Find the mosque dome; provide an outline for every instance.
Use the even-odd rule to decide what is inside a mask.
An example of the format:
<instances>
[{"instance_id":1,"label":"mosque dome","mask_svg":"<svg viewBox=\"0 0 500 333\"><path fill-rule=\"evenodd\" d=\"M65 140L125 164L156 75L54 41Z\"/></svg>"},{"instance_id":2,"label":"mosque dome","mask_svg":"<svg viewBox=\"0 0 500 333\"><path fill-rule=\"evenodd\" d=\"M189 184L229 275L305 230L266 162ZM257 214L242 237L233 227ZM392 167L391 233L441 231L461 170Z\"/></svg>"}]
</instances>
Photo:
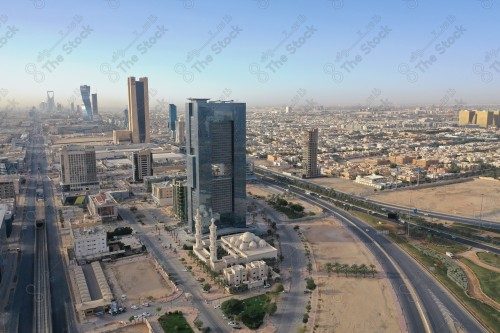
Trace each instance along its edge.
<instances>
[{"instance_id":1,"label":"mosque dome","mask_svg":"<svg viewBox=\"0 0 500 333\"><path fill-rule=\"evenodd\" d=\"M233 244L236 242L237 238L233 236L229 239L229 241L232 245Z\"/></svg>"},{"instance_id":2,"label":"mosque dome","mask_svg":"<svg viewBox=\"0 0 500 333\"><path fill-rule=\"evenodd\" d=\"M245 242L248 242L253 241L254 237L255 237L252 233L248 232L246 232L239 238Z\"/></svg>"},{"instance_id":3,"label":"mosque dome","mask_svg":"<svg viewBox=\"0 0 500 333\"><path fill-rule=\"evenodd\" d=\"M259 247L260 247L262 248L267 246L267 242L263 239L262 238L259 242Z\"/></svg>"},{"instance_id":4,"label":"mosque dome","mask_svg":"<svg viewBox=\"0 0 500 333\"><path fill-rule=\"evenodd\" d=\"M243 251L247 250L247 246L246 243L242 242L244 243L242 243L239 245L239 249Z\"/></svg>"},{"instance_id":5,"label":"mosque dome","mask_svg":"<svg viewBox=\"0 0 500 333\"><path fill-rule=\"evenodd\" d=\"M251 241L249 244L249 249L256 249L257 247L257 243L255 241Z\"/></svg>"}]
</instances>

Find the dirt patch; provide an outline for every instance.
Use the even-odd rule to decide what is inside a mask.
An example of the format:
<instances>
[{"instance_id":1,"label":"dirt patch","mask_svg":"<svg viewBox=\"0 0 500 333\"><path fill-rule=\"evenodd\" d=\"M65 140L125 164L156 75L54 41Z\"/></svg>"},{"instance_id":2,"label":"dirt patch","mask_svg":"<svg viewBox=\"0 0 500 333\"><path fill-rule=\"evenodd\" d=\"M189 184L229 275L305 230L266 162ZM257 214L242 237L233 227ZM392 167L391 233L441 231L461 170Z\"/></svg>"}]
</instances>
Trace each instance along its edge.
<instances>
[{"instance_id":1,"label":"dirt patch","mask_svg":"<svg viewBox=\"0 0 500 333\"><path fill-rule=\"evenodd\" d=\"M148 333L150 332L146 324L134 324L136 325L132 325L120 328L117 329L112 331L114 333Z\"/></svg>"},{"instance_id":2,"label":"dirt patch","mask_svg":"<svg viewBox=\"0 0 500 333\"><path fill-rule=\"evenodd\" d=\"M415 190L402 190L387 192L377 192L369 197L375 200L383 202L413 207L420 209L475 218L482 218L486 220L500 222L500 207L497 202L500 202L500 182L481 179L474 179L474 180L462 183L453 184Z\"/></svg>"},{"instance_id":3,"label":"dirt patch","mask_svg":"<svg viewBox=\"0 0 500 333\"><path fill-rule=\"evenodd\" d=\"M157 271L151 260L144 256L140 256L132 259L126 259L111 263L105 264L105 270L107 275L112 274L112 280L116 283L112 283L113 293L118 298L125 293L130 304L134 304L142 301L146 301L147 297L151 296L156 299L169 295L172 291L171 287Z\"/></svg>"},{"instance_id":4,"label":"dirt patch","mask_svg":"<svg viewBox=\"0 0 500 333\"><path fill-rule=\"evenodd\" d=\"M381 272L373 278L371 277L360 278L338 276L334 271L329 278L321 269L326 262L334 263L375 265L378 272L382 271L380 266L369 250L365 246L337 221L332 218L328 218L316 222L302 225L301 229L308 241L313 252L316 265L319 270L317 279L318 283L318 306L315 324L317 324L316 332L328 333L333 331L338 332L404 332L404 319L395 294L389 282Z\"/></svg>"},{"instance_id":5,"label":"dirt patch","mask_svg":"<svg viewBox=\"0 0 500 333\"><path fill-rule=\"evenodd\" d=\"M350 194L359 195L365 195L372 194L374 191L373 187L368 186L359 184L352 180L345 179L341 178L334 178L319 178L309 179L310 182L320 185L330 187L338 191Z\"/></svg>"}]
</instances>

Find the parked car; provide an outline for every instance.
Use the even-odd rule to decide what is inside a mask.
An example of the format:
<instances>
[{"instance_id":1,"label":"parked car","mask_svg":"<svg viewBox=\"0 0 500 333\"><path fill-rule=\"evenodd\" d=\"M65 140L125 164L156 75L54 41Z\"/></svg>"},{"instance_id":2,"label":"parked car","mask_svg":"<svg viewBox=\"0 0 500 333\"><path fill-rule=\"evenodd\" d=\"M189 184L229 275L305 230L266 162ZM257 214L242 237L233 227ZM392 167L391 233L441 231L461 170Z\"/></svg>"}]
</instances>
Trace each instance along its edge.
<instances>
[{"instance_id":1,"label":"parked car","mask_svg":"<svg viewBox=\"0 0 500 333\"><path fill-rule=\"evenodd\" d=\"M140 308L138 307L140 306L134 305L130 307L132 308L130 309L136 310Z\"/></svg>"}]
</instances>

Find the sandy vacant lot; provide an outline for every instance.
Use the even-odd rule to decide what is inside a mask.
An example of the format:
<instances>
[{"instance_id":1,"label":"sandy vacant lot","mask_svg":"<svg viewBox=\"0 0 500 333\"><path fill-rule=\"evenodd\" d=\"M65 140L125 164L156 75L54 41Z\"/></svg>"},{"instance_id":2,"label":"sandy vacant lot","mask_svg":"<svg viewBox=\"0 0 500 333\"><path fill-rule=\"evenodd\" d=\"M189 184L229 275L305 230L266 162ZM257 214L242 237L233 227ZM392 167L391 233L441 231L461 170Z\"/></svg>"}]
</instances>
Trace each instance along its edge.
<instances>
[{"instance_id":1,"label":"sandy vacant lot","mask_svg":"<svg viewBox=\"0 0 500 333\"><path fill-rule=\"evenodd\" d=\"M402 190L387 192L380 192L369 197L375 200L418 208L424 210L428 210L451 214L456 214L464 216L479 218L481 214L481 200L482 202L482 219L500 222L500 189L500 182L490 180L474 179L474 180L461 183L429 188L425 188L416 190Z\"/></svg>"},{"instance_id":2,"label":"sandy vacant lot","mask_svg":"<svg viewBox=\"0 0 500 333\"><path fill-rule=\"evenodd\" d=\"M315 331L324 333L337 332L404 332L404 320L394 292L391 287L390 283L380 272L374 279L370 277L360 278L338 276L334 271L329 278L324 272L320 271L321 277L317 278L319 293L318 310L316 324L320 325ZM379 273L381 269L378 263L366 247L339 223L330 217L311 224L303 225L301 227L312 249L317 266L321 268L327 262L336 262L348 264L374 264Z\"/></svg>"},{"instance_id":3,"label":"sandy vacant lot","mask_svg":"<svg viewBox=\"0 0 500 333\"><path fill-rule=\"evenodd\" d=\"M370 194L374 192L372 187L367 186L359 184L351 180L340 178L316 178L308 180L316 184L330 187L341 192L357 195L361 195Z\"/></svg>"},{"instance_id":4,"label":"sandy vacant lot","mask_svg":"<svg viewBox=\"0 0 500 333\"><path fill-rule=\"evenodd\" d=\"M151 296L155 299L163 297L171 293L171 289L168 284L156 270L152 262L144 256L132 258L106 264L106 274L112 273L121 293L126 294L128 299L132 304L143 300L145 301L147 297ZM119 293L115 285L112 290L116 297L119 297Z\"/></svg>"}]
</instances>

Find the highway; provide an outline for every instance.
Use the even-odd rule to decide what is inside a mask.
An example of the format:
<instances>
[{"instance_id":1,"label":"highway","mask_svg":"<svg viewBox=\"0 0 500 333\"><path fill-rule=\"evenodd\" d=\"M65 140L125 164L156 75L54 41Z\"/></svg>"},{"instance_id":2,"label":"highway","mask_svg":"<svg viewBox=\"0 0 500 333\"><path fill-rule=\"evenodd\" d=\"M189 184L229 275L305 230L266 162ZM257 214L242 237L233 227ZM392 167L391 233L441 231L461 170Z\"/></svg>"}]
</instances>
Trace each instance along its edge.
<instances>
[{"instance_id":1,"label":"highway","mask_svg":"<svg viewBox=\"0 0 500 333\"><path fill-rule=\"evenodd\" d=\"M9 321L6 328L7 332L31 333L33 330L33 303L35 291L34 280L34 264L35 210L36 177L28 176L27 181L25 207L23 220L24 220L20 246L21 252L16 274L17 278L17 284L9 305L6 310L9 315ZM36 170L37 159L34 151L32 150L31 166L31 170Z\"/></svg>"},{"instance_id":2,"label":"highway","mask_svg":"<svg viewBox=\"0 0 500 333\"><path fill-rule=\"evenodd\" d=\"M39 137L40 150L39 154L40 170L43 182L43 190L45 202L45 216L47 232L48 259L50 278L50 289L52 312L52 326L54 332L78 332L73 303L71 298L67 273L68 270L62 256L59 235L57 227L56 213L53 193L53 182L46 176L47 164L45 153L43 147L43 138Z\"/></svg>"},{"instance_id":3,"label":"highway","mask_svg":"<svg viewBox=\"0 0 500 333\"><path fill-rule=\"evenodd\" d=\"M490 221L482 219L476 219L430 211L427 210L423 211L419 210L420 213L424 214L428 214L428 217L454 222L472 225L483 228L487 228L500 229L500 223L498 222ZM414 207L409 207L385 203L379 201L358 196L334 189L338 193L348 196L355 199L372 203L384 208L398 211L405 214L414 209ZM262 173L269 173L280 177L284 177L292 180L311 184L317 186L321 186L307 180L293 176L284 175L284 174L267 169L260 168L256 168L256 172L260 177ZM326 189L330 189L328 186L322 186Z\"/></svg>"},{"instance_id":4,"label":"highway","mask_svg":"<svg viewBox=\"0 0 500 333\"><path fill-rule=\"evenodd\" d=\"M34 312L35 322L34 331L37 333L52 333L51 312L50 292L49 277L46 230L44 223L40 221L45 216L43 199L36 199L39 200L36 207L37 211L36 214L35 247L36 250L35 255L34 280L35 280L34 307L35 311Z\"/></svg>"},{"instance_id":5,"label":"highway","mask_svg":"<svg viewBox=\"0 0 500 333\"><path fill-rule=\"evenodd\" d=\"M486 332L485 328L466 310L455 299L449 292L412 258L408 255L398 246L364 222L327 202L316 197L304 195L304 191L283 185L279 186L268 182L267 185L276 187L283 191L287 189L309 203L322 207L326 212L330 213L340 221L367 245L381 264L396 292L404 313L409 332L425 332L425 321L432 332L458 332L462 331L474 333L479 332ZM376 249L383 249L407 278L418 296L419 300L414 300L405 282L397 271L391 266L391 262ZM420 304L425 315L422 319L418 314L416 301Z\"/></svg>"}]
</instances>

